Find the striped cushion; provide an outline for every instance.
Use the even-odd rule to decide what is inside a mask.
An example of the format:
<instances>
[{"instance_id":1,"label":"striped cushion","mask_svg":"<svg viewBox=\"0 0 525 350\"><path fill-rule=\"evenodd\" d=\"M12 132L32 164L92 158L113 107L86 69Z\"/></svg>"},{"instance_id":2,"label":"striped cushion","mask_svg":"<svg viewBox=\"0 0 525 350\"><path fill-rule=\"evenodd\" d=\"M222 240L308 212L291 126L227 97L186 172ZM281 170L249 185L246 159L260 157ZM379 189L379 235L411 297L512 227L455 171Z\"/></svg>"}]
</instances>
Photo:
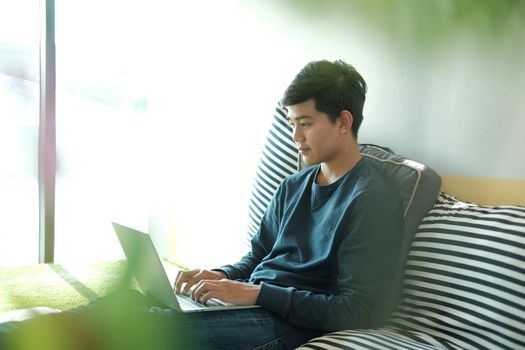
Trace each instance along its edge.
<instances>
[{"instance_id":1,"label":"striped cushion","mask_svg":"<svg viewBox=\"0 0 525 350\"><path fill-rule=\"evenodd\" d=\"M384 328L380 329L345 331L333 333L312 340L299 349L490 349L525 349L525 206L506 206L488 207L460 201L441 192L437 202L424 219L419 228L411 248L406 268L402 301Z\"/></svg>"},{"instance_id":2,"label":"striped cushion","mask_svg":"<svg viewBox=\"0 0 525 350\"><path fill-rule=\"evenodd\" d=\"M436 342L464 349L525 349L525 207L515 206L488 207L460 201L445 194L440 194L438 201L422 222L412 244L406 268L402 301L388 324L389 329L424 333L432 337Z\"/></svg>"},{"instance_id":3,"label":"striped cushion","mask_svg":"<svg viewBox=\"0 0 525 350\"><path fill-rule=\"evenodd\" d=\"M364 350L376 349L377 350L387 349L398 350L436 350L441 348L426 344L422 339L424 335L419 336L415 334L398 332L385 329L372 329L370 330L349 330L332 333L319 338L314 339L298 348L299 350L314 349L323 349L330 350L341 349Z\"/></svg>"},{"instance_id":4,"label":"striped cushion","mask_svg":"<svg viewBox=\"0 0 525 350\"><path fill-rule=\"evenodd\" d=\"M297 147L292 137L292 129L286 118L286 110L278 105L275 110L273 121L262 153L257 171L253 190L249 205L249 214L248 241L250 241L252 236L258 231L261 219L269 204L277 188L286 177L298 171L299 155Z\"/></svg>"}]
</instances>

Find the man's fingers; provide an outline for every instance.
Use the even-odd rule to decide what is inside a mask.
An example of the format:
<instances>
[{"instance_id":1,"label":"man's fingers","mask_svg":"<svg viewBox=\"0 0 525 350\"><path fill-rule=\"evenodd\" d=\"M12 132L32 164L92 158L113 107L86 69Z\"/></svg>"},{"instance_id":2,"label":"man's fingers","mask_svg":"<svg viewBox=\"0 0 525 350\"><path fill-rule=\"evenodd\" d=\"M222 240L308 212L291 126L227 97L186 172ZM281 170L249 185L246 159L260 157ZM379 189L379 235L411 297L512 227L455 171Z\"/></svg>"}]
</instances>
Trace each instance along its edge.
<instances>
[{"instance_id":1,"label":"man's fingers","mask_svg":"<svg viewBox=\"0 0 525 350\"><path fill-rule=\"evenodd\" d=\"M174 285L174 289L176 293L179 293L181 287L183 282L182 279L182 273L183 275L184 271L178 271L175 281Z\"/></svg>"},{"instance_id":2,"label":"man's fingers","mask_svg":"<svg viewBox=\"0 0 525 350\"><path fill-rule=\"evenodd\" d=\"M212 296L219 288L219 284L217 281L201 280L196 286L192 292L192 299L204 303L212 297L216 296Z\"/></svg>"},{"instance_id":3,"label":"man's fingers","mask_svg":"<svg viewBox=\"0 0 525 350\"><path fill-rule=\"evenodd\" d=\"M248 283L239 282L226 279L220 280L203 280L198 283L192 293L192 299L206 303L211 297L222 301L238 305L255 305L261 286Z\"/></svg>"},{"instance_id":4,"label":"man's fingers","mask_svg":"<svg viewBox=\"0 0 525 350\"><path fill-rule=\"evenodd\" d=\"M176 293L180 293L181 289L184 284L186 285L183 291L183 293L187 293L187 289L189 289L188 284L195 275L198 274L200 270L192 270L188 271L178 271L177 275L174 288Z\"/></svg>"},{"instance_id":5,"label":"man's fingers","mask_svg":"<svg viewBox=\"0 0 525 350\"><path fill-rule=\"evenodd\" d=\"M197 285L201 281L206 281L219 280L225 278L225 273L223 272L203 270L199 269L195 269L195 270L180 272L177 275L176 282L175 280L174 290L178 293L188 294L192 288Z\"/></svg>"},{"instance_id":6,"label":"man's fingers","mask_svg":"<svg viewBox=\"0 0 525 350\"><path fill-rule=\"evenodd\" d=\"M206 305L209 299L213 298L221 300L220 299L219 297L214 294L217 292L215 292L210 291L203 294L200 300L200 302Z\"/></svg>"},{"instance_id":7,"label":"man's fingers","mask_svg":"<svg viewBox=\"0 0 525 350\"><path fill-rule=\"evenodd\" d=\"M187 281L182 291L182 294L189 294L193 286L200 282L200 278L194 276Z\"/></svg>"}]
</instances>

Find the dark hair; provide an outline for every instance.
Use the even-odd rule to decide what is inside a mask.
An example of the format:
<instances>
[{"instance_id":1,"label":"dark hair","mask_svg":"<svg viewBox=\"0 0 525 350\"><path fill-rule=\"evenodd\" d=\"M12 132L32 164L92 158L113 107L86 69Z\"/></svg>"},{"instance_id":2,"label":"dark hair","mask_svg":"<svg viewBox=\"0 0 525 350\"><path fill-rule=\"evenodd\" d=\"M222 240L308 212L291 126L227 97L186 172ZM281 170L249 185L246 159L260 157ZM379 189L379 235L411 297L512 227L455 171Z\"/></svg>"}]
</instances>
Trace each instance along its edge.
<instances>
[{"instance_id":1,"label":"dark hair","mask_svg":"<svg viewBox=\"0 0 525 350\"><path fill-rule=\"evenodd\" d=\"M341 60L331 62L326 60L309 62L297 75L286 90L281 101L281 106L289 106L301 103L313 98L317 110L327 114L333 123L338 118L342 110L348 110L353 117L352 133L357 140L357 134L363 118L362 114L367 88L366 82L353 66Z\"/></svg>"}]
</instances>

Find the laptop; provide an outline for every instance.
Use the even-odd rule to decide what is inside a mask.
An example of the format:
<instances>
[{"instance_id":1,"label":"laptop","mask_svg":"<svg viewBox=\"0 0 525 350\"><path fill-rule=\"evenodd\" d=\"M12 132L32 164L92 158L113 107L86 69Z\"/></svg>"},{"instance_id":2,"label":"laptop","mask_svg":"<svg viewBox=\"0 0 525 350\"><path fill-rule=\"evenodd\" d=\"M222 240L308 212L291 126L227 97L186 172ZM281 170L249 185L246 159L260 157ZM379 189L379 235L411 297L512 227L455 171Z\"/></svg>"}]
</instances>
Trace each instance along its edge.
<instances>
[{"instance_id":1,"label":"laptop","mask_svg":"<svg viewBox=\"0 0 525 350\"><path fill-rule=\"evenodd\" d=\"M192 300L189 296L175 293L168 277L151 239L149 235L134 229L116 223L112 223L114 229L116 233L129 264L129 268L137 281L142 291L155 299L162 304L177 311L182 312L217 311L221 310L255 308L259 305L243 306L235 305L222 302L216 299L211 299L205 304Z\"/></svg>"}]
</instances>

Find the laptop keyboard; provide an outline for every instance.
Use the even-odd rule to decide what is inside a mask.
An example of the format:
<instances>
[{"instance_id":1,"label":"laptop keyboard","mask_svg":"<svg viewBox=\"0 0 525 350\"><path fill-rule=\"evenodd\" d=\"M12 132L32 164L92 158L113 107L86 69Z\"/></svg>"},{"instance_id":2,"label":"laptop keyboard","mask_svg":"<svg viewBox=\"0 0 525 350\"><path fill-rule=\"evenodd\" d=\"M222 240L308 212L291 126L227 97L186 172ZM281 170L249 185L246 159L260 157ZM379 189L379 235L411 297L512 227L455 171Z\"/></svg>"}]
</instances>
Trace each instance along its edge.
<instances>
[{"instance_id":1,"label":"laptop keyboard","mask_svg":"<svg viewBox=\"0 0 525 350\"><path fill-rule=\"evenodd\" d=\"M184 304L186 307L195 308L210 307L225 306L225 304L215 299L208 300L206 304L196 301L192 299L188 295L182 294L177 294L177 298L179 301L179 303Z\"/></svg>"}]
</instances>

